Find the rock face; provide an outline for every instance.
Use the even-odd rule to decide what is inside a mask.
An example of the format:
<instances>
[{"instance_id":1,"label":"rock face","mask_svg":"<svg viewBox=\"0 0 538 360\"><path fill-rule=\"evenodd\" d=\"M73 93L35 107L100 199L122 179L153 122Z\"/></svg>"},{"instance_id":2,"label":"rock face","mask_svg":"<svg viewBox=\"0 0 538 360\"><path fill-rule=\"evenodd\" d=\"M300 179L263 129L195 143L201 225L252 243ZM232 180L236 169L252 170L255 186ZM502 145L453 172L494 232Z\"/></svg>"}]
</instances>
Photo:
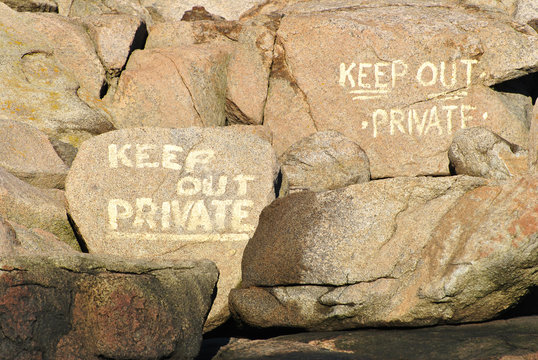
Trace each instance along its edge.
<instances>
[{"instance_id":1,"label":"rock face","mask_svg":"<svg viewBox=\"0 0 538 360\"><path fill-rule=\"evenodd\" d=\"M54 30L49 28L45 34L41 33L39 26L45 25L36 19L45 19L44 14L17 13L0 2L0 22L4 30L0 32L0 43L5 44L2 48L2 60L0 64L0 86L3 90L0 94L0 116L14 120L31 124L50 136L76 146L84 139L94 134L98 134L112 129L112 125L102 113L93 109L79 98L77 91L80 85L70 70L66 68L55 53L55 48L48 36Z\"/></svg>"},{"instance_id":2,"label":"rock face","mask_svg":"<svg viewBox=\"0 0 538 360\"><path fill-rule=\"evenodd\" d=\"M65 205L62 201L51 194L27 184L4 170L0 167L0 212L5 218L30 228L37 228L45 230L55 235L62 241L69 245L76 250L81 250L68 220Z\"/></svg>"},{"instance_id":3,"label":"rock face","mask_svg":"<svg viewBox=\"0 0 538 360\"><path fill-rule=\"evenodd\" d=\"M396 329L359 330L333 333L303 333L281 336L264 340L233 340L219 351L214 360L237 360L302 359L366 359L375 360L396 359L400 360L409 359L425 360L434 359L450 359L473 360L479 359L498 360L533 360L538 353L538 345L535 340L538 335L538 318L534 316L494 321L489 323L402 330Z\"/></svg>"},{"instance_id":4,"label":"rock face","mask_svg":"<svg viewBox=\"0 0 538 360\"><path fill-rule=\"evenodd\" d=\"M256 327L284 326L323 330L368 326L416 326L489 320L523 296L528 288L537 284L538 244L537 178L530 176L499 184L477 178L459 176L439 178L399 178L375 181L321 193L303 192L276 201L262 212L259 225L254 236L246 247L242 264L243 274L242 289L233 290L230 296L231 309L241 321Z\"/></svg>"},{"instance_id":5,"label":"rock face","mask_svg":"<svg viewBox=\"0 0 538 360\"><path fill-rule=\"evenodd\" d=\"M37 187L52 188L63 188L68 169L64 162L60 159L46 136L34 127L15 121L0 119L0 166L14 175Z\"/></svg>"},{"instance_id":6,"label":"rock face","mask_svg":"<svg viewBox=\"0 0 538 360\"><path fill-rule=\"evenodd\" d=\"M529 150L529 171L532 173L538 173L538 103L534 105L533 118L530 129Z\"/></svg>"},{"instance_id":7,"label":"rock face","mask_svg":"<svg viewBox=\"0 0 538 360\"><path fill-rule=\"evenodd\" d=\"M448 153L450 161L457 174L461 174L503 180L516 175L524 175L528 170L528 152L515 145L509 143L500 137L485 128L460 129L455 135Z\"/></svg>"},{"instance_id":8,"label":"rock face","mask_svg":"<svg viewBox=\"0 0 538 360\"><path fill-rule=\"evenodd\" d=\"M208 258L216 262L221 274L216 301L205 328L217 326L228 318L227 299L229 290L237 286L241 278L240 265L243 249L256 228L261 210L275 198L274 182L278 172L276 157L269 143L256 136L233 129L204 129L198 128L176 129L138 128L115 131L92 138L81 146L67 179L66 190L70 213L91 253L103 253L134 257L186 259Z\"/></svg>"},{"instance_id":9,"label":"rock face","mask_svg":"<svg viewBox=\"0 0 538 360\"><path fill-rule=\"evenodd\" d=\"M209 126L225 125L226 68L229 55L223 50L198 46L143 50L135 51L130 58L126 68L122 73L110 107L117 128L126 128L144 126L170 127Z\"/></svg>"},{"instance_id":10,"label":"rock face","mask_svg":"<svg viewBox=\"0 0 538 360\"><path fill-rule=\"evenodd\" d=\"M318 191L331 190L358 183L366 182L370 180L369 162L367 156L358 144L339 133L334 131L327 131L314 134L299 141L290 147L280 158L282 170L282 183L281 194L285 194L305 190Z\"/></svg>"},{"instance_id":11,"label":"rock face","mask_svg":"<svg viewBox=\"0 0 538 360\"><path fill-rule=\"evenodd\" d=\"M209 13L223 17L228 20L237 20L244 13L251 8L264 2L260 0L252 0L230 1L223 2L216 0L185 0L180 2L171 0L141 0L140 2L152 15L155 20L178 21L182 20L185 13L196 6L203 6Z\"/></svg>"},{"instance_id":12,"label":"rock face","mask_svg":"<svg viewBox=\"0 0 538 360\"><path fill-rule=\"evenodd\" d=\"M59 256L1 257L0 263L0 352L5 360L26 359L81 359L96 360L104 358L115 359L154 359L158 358L181 359L193 359L198 352L202 338L202 326L211 304L211 297L218 275L217 268L210 262L129 262L116 258L98 257L80 254Z\"/></svg>"},{"instance_id":13,"label":"rock face","mask_svg":"<svg viewBox=\"0 0 538 360\"><path fill-rule=\"evenodd\" d=\"M55 0L4 0L1 1L13 9L17 11L46 12L58 12L58 6Z\"/></svg>"},{"instance_id":14,"label":"rock face","mask_svg":"<svg viewBox=\"0 0 538 360\"><path fill-rule=\"evenodd\" d=\"M281 155L291 144L316 131L336 130L358 142L370 159L372 178L404 176L449 174L447 151L455 131L461 128L480 126L486 127L512 143L526 147L528 134L524 119L506 115L509 108L500 96L486 86L538 71L538 37L527 28L522 29L512 24L509 18L499 13L486 16L480 11L465 8L449 2L408 0L402 3L408 6L394 6L393 2L382 1L371 7L364 1L352 1L345 4L326 2L300 2L285 7L276 38L275 51L264 121L274 131L276 152Z\"/></svg>"},{"instance_id":15,"label":"rock face","mask_svg":"<svg viewBox=\"0 0 538 360\"><path fill-rule=\"evenodd\" d=\"M20 243L17 239L15 231L11 225L0 215L0 258L14 254L16 250Z\"/></svg>"}]
</instances>

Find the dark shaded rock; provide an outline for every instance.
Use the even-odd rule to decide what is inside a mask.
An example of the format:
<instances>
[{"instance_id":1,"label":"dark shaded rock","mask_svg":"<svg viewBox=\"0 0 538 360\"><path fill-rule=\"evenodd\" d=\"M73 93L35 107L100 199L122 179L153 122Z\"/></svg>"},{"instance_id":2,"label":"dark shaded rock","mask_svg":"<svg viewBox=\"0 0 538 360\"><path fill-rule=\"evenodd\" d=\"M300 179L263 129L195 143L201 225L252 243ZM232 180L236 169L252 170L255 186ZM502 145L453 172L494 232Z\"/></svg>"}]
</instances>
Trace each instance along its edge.
<instances>
[{"instance_id":1,"label":"dark shaded rock","mask_svg":"<svg viewBox=\"0 0 538 360\"><path fill-rule=\"evenodd\" d=\"M0 258L0 357L6 360L42 358L47 359L83 359L87 360L108 359L191 359L195 357L200 347L203 323L211 305L211 298L218 275L215 265L209 261L152 263L143 261L129 262L116 258L82 255L7 257Z\"/></svg>"}]
</instances>

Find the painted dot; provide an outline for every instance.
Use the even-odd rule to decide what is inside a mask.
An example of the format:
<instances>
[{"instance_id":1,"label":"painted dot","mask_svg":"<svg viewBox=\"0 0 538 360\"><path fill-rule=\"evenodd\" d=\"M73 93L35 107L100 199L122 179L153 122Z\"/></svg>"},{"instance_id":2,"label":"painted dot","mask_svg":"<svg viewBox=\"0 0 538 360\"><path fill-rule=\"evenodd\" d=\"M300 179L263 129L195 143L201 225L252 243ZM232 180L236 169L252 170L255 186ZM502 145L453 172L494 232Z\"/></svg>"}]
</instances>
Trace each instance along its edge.
<instances>
[{"instance_id":1,"label":"painted dot","mask_svg":"<svg viewBox=\"0 0 538 360\"><path fill-rule=\"evenodd\" d=\"M483 118L485 121L488 117L488 114L489 113L485 112L483 114Z\"/></svg>"},{"instance_id":2,"label":"painted dot","mask_svg":"<svg viewBox=\"0 0 538 360\"><path fill-rule=\"evenodd\" d=\"M366 129L368 127L369 123L367 121L363 121L362 124L362 129Z\"/></svg>"}]
</instances>

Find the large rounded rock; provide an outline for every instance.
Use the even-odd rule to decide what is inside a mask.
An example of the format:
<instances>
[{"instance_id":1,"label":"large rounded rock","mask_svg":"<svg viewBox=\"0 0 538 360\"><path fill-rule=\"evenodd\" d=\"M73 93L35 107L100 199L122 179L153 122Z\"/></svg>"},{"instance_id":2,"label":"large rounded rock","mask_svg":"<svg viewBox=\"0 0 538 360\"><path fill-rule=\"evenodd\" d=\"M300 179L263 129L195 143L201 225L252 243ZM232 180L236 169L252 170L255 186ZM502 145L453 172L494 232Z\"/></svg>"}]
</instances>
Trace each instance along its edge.
<instances>
[{"instance_id":1,"label":"large rounded rock","mask_svg":"<svg viewBox=\"0 0 538 360\"><path fill-rule=\"evenodd\" d=\"M303 190L320 191L335 189L358 183L370 181L370 171L368 158L360 146L352 140L335 131L328 131L316 133L299 141L290 147L280 158L282 170L282 183L281 194L285 194Z\"/></svg>"},{"instance_id":2,"label":"large rounded rock","mask_svg":"<svg viewBox=\"0 0 538 360\"><path fill-rule=\"evenodd\" d=\"M323 193L302 192L276 201L262 212L258 229L245 250L243 261L243 288L231 292L230 303L238 319L256 327L286 326L313 329L339 329L366 326L415 326L476 321L491 319L523 296L528 288L537 284L538 248L538 178L529 176L498 184L479 178L457 176L441 178L399 178L375 181Z\"/></svg>"},{"instance_id":3,"label":"large rounded rock","mask_svg":"<svg viewBox=\"0 0 538 360\"><path fill-rule=\"evenodd\" d=\"M463 7L451 1L428 1L406 0L396 6L390 1L376 2L376 6L365 6L362 0L344 4L331 2L296 2L279 11L284 14L276 35L274 56L264 120L274 133L276 150L279 155L301 138L317 131L336 130L356 141L365 151L370 161L372 178L425 175L449 175L447 152L454 134L458 129L479 126L486 127L512 143L526 147L528 135L527 120L512 112L504 97L492 90L488 86L538 71L538 36L528 27L521 27L502 13L485 12L474 7Z\"/></svg>"},{"instance_id":4,"label":"large rounded rock","mask_svg":"<svg viewBox=\"0 0 538 360\"><path fill-rule=\"evenodd\" d=\"M53 256L0 257L0 358L8 360L23 359L81 359L96 360L104 358L119 359L193 359L198 353L202 337L202 327L210 307L218 272L214 264L208 261L192 262L133 262L111 257L66 254Z\"/></svg>"},{"instance_id":5,"label":"large rounded rock","mask_svg":"<svg viewBox=\"0 0 538 360\"><path fill-rule=\"evenodd\" d=\"M137 128L120 130L94 137L81 146L67 179L66 190L70 213L90 252L146 258L200 259L207 258L215 261L221 273L216 300L206 326L211 329L229 318L227 293L239 284L241 277L240 264L244 247L256 228L261 210L275 198L274 184L278 171L276 157L269 143L254 135L235 128L195 128L181 129Z\"/></svg>"}]
</instances>

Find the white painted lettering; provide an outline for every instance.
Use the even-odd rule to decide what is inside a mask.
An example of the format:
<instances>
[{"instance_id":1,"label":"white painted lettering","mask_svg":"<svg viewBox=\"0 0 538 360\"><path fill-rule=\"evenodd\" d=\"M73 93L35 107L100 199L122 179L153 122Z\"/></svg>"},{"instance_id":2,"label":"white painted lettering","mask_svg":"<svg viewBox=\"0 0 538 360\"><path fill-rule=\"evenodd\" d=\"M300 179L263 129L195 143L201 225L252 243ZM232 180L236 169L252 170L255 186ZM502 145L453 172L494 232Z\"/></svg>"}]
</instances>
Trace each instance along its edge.
<instances>
[{"instance_id":1,"label":"white painted lettering","mask_svg":"<svg viewBox=\"0 0 538 360\"><path fill-rule=\"evenodd\" d=\"M145 161L149 159L149 154L146 153L147 150L153 150L157 147L155 145L147 144L136 144L136 156L135 154L136 162L136 167L139 168L149 167L150 168L155 168L159 167L159 162L147 162Z\"/></svg>"},{"instance_id":2,"label":"white painted lettering","mask_svg":"<svg viewBox=\"0 0 538 360\"><path fill-rule=\"evenodd\" d=\"M196 231L200 226L203 230L207 232L212 231L212 226L209 214L203 200L199 200L194 203L191 211L189 221L187 227L187 231Z\"/></svg>"},{"instance_id":3,"label":"white painted lettering","mask_svg":"<svg viewBox=\"0 0 538 360\"><path fill-rule=\"evenodd\" d=\"M232 204L232 200L212 200L211 204L216 208L215 213L215 226L217 230L224 230L225 228L226 210L226 208Z\"/></svg>"},{"instance_id":4,"label":"white painted lettering","mask_svg":"<svg viewBox=\"0 0 538 360\"><path fill-rule=\"evenodd\" d=\"M396 60L392 62L392 88L395 88L396 84L397 77L402 77L406 75L408 67L406 63L405 63L401 60ZM397 65L401 65L402 71L400 72L397 71Z\"/></svg>"},{"instance_id":5,"label":"white painted lettering","mask_svg":"<svg viewBox=\"0 0 538 360\"><path fill-rule=\"evenodd\" d=\"M358 87L366 88L370 88L372 86L369 84L364 84L362 81L363 78L367 77L367 74L364 73L364 69L367 68L371 68L373 64L369 63L359 63L358 82Z\"/></svg>"},{"instance_id":6,"label":"white painted lettering","mask_svg":"<svg viewBox=\"0 0 538 360\"><path fill-rule=\"evenodd\" d=\"M245 175L237 175L239 176L235 176L233 180L237 182L238 183L237 194L239 196L241 196L246 195L247 191L247 181L251 181L255 180L255 176Z\"/></svg>"},{"instance_id":7,"label":"white painted lettering","mask_svg":"<svg viewBox=\"0 0 538 360\"><path fill-rule=\"evenodd\" d=\"M438 129L439 136L443 134L443 131L440 122L437 110L437 106L433 106L430 111L429 121L423 134L427 134L430 128L434 127Z\"/></svg>"},{"instance_id":8,"label":"white painted lettering","mask_svg":"<svg viewBox=\"0 0 538 360\"><path fill-rule=\"evenodd\" d=\"M345 87L346 79L350 81L351 87L355 87L355 82L352 76L351 75L351 71L356 65L355 63L351 63L349 67L346 70L346 66L345 63L341 63L340 66L340 75L339 82L340 86Z\"/></svg>"},{"instance_id":9,"label":"white painted lettering","mask_svg":"<svg viewBox=\"0 0 538 360\"><path fill-rule=\"evenodd\" d=\"M118 219L126 219L130 218L133 214L133 209L131 205L127 201L119 199L110 199L108 205L108 215L110 228L115 231L118 227ZM118 213L118 207L120 207L124 210Z\"/></svg>"},{"instance_id":10,"label":"white painted lettering","mask_svg":"<svg viewBox=\"0 0 538 360\"><path fill-rule=\"evenodd\" d=\"M422 135L426 122L427 117L428 119L428 110L425 110L425 111L422 117L422 121L420 122L419 123L419 118L416 109L410 109L408 112L408 126L409 134L412 135L413 133L413 129L415 127L417 129L418 135ZM415 126L413 128L413 123Z\"/></svg>"},{"instance_id":11,"label":"white painted lettering","mask_svg":"<svg viewBox=\"0 0 538 360\"><path fill-rule=\"evenodd\" d=\"M438 72L437 68L433 63L429 62L425 62L418 69L416 77L420 84L425 87L428 86L434 86L437 81L437 72ZM429 68L431 72L431 80L427 81L423 81L423 75L425 68Z\"/></svg>"},{"instance_id":12,"label":"white painted lettering","mask_svg":"<svg viewBox=\"0 0 538 360\"><path fill-rule=\"evenodd\" d=\"M376 109L373 114L372 116L373 124L373 138L377 137L378 133L378 127L380 122L388 122L388 115L386 111L382 109ZM381 119L380 120L377 118L381 117Z\"/></svg>"},{"instance_id":13,"label":"white painted lettering","mask_svg":"<svg viewBox=\"0 0 538 360\"><path fill-rule=\"evenodd\" d=\"M209 176L209 178L206 178L202 180L202 192L204 195L211 196L221 196L225 193L227 184L227 176L220 176L219 178L218 185L218 189L215 191L213 187L213 176Z\"/></svg>"},{"instance_id":14,"label":"white painted lettering","mask_svg":"<svg viewBox=\"0 0 538 360\"><path fill-rule=\"evenodd\" d=\"M109 144L108 148L109 152L109 168L117 168L119 164L118 161L119 159L123 165L129 167L133 167L133 162L126 156L125 151L131 148L130 144L123 145L119 150L116 144Z\"/></svg>"},{"instance_id":15,"label":"white painted lettering","mask_svg":"<svg viewBox=\"0 0 538 360\"><path fill-rule=\"evenodd\" d=\"M452 71L450 79L450 84L446 84L446 76L445 71L446 65L444 61L442 61L440 67L440 81L444 87L448 88L452 87L456 84L457 78L457 70L456 63L452 61Z\"/></svg>"},{"instance_id":16,"label":"white painted lettering","mask_svg":"<svg viewBox=\"0 0 538 360\"><path fill-rule=\"evenodd\" d=\"M234 231L243 232L247 232L254 231L254 227L249 224L243 224L242 220L248 218L249 212L242 208L247 207L253 207L253 201L249 200L235 200L232 207L232 215L231 226Z\"/></svg>"},{"instance_id":17,"label":"white painted lettering","mask_svg":"<svg viewBox=\"0 0 538 360\"><path fill-rule=\"evenodd\" d=\"M177 158L177 152L183 152L183 148L179 146L169 144L163 145L162 162L162 167L165 168L175 170L180 170L183 166L176 162Z\"/></svg>"},{"instance_id":18,"label":"white painted lettering","mask_svg":"<svg viewBox=\"0 0 538 360\"><path fill-rule=\"evenodd\" d=\"M391 109L390 114L390 134L394 136L395 125L401 133L405 133L404 127L402 123L404 119L404 113L402 110L398 109Z\"/></svg>"},{"instance_id":19,"label":"white painted lettering","mask_svg":"<svg viewBox=\"0 0 538 360\"><path fill-rule=\"evenodd\" d=\"M472 80L472 66L473 64L477 64L479 62L476 60L459 60L463 63L467 65L466 74L466 83L468 87L471 84Z\"/></svg>"},{"instance_id":20,"label":"white painted lettering","mask_svg":"<svg viewBox=\"0 0 538 360\"><path fill-rule=\"evenodd\" d=\"M387 67L391 64L383 62L381 63L376 63L374 66L375 88L386 88L388 87L388 83L382 83L380 82L380 78L386 76L386 72L385 74L380 68L383 67Z\"/></svg>"},{"instance_id":21,"label":"white painted lettering","mask_svg":"<svg viewBox=\"0 0 538 360\"><path fill-rule=\"evenodd\" d=\"M136 198L136 214L135 219L132 226L138 227L142 227L146 222L150 229L154 229L156 225L155 216L157 210L157 206L153 202L151 198Z\"/></svg>"},{"instance_id":22,"label":"white painted lettering","mask_svg":"<svg viewBox=\"0 0 538 360\"><path fill-rule=\"evenodd\" d=\"M194 205L194 201L187 201L184 206L182 210L180 210L179 201L174 199L171 203L171 208L175 225L184 229L190 212Z\"/></svg>"},{"instance_id":23,"label":"white painted lettering","mask_svg":"<svg viewBox=\"0 0 538 360\"><path fill-rule=\"evenodd\" d=\"M188 173L192 172L197 164L207 165L212 158L214 158L214 150L191 150L188 155L185 162L185 171Z\"/></svg>"},{"instance_id":24,"label":"white painted lettering","mask_svg":"<svg viewBox=\"0 0 538 360\"><path fill-rule=\"evenodd\" d=\"M466 112L469 111L475 110L476 108L470 105L464 105L462 104L460 108L461 128L464 129L467 127L467 121L471 121L473 120L473 116L471 115L466 115Z\"/></svg>"},{"instance_id":25,"label":"white painted lettering","mask_svg":"<svg viewBox=\"0 0 538 360\"><path fill-rule=\"evenodd\" d=\"M453 121L452 123L453 115L453 111L457 109L459 107L455 105L449 105L447 106L443 106L443 110L446 110L447 112L447 131L450 135L452 132L452 127Z\"/></svg>"},{"instance_id":26,"label":"white painted lettering","mask_svg":"<svg viewBox=\"0 0 538 360\"><path fill-rule=\"evenodd\" d=\"M199 193L202 188L202 184L200 180L191 176L187 176L180 179L177 184L177 189L176 191L179 196L185 195L186 196L191 196Z\"/></svg>"}]
</instances>

